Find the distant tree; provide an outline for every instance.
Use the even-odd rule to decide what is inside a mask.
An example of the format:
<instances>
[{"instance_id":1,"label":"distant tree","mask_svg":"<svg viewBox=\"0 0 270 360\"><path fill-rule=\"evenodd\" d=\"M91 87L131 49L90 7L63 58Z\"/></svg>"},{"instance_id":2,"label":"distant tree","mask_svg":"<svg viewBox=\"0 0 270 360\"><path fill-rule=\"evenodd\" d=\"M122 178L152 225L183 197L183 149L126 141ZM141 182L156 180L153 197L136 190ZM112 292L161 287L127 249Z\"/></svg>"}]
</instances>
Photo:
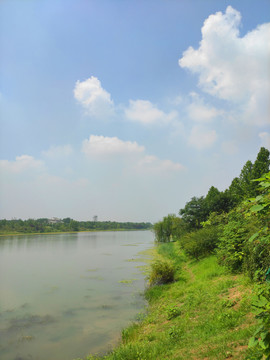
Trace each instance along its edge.
<instances>
[{"instance_id":1,"label":"distant tree","mask_svg":"<svg viewBox=\"0 0 270 360\"><path fill-rule=\"evenodd\" d=\"M73 220L72 219L68 217L66 218L65 218L62 220L65 225L71 224L69 223Z\"/></svg>"}]
</instances>

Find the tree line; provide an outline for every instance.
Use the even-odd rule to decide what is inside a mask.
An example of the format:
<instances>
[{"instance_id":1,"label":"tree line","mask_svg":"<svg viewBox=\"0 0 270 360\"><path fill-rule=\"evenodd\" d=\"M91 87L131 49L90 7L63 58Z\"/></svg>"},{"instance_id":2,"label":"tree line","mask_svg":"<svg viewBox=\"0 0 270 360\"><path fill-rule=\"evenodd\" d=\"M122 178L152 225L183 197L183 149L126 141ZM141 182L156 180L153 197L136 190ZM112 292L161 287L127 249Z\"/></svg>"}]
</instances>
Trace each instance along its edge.
<instances>
[{"instance_id":1,"label":"tree line","mask_svg":"<svg viewBox=\"0 0 270 360\"><path fill-rule=\"evenodd\" d=\"M255 161L254 164L249 160L245 164L242 169L239 176L233 179L228 189L224 191L219 191L216 187L211 186L206 196L196 197L197 196L192 197L190 201L185 204L185 207L179 210L179 217L173 214L164 217L163 220L154 224L154 230L157 241L166 242L173 238L179 238L182 234L197 230L203 227L203 223L207 221L212 214L227 214L233 209L243 202L245 199L255 197L260 193L260 189L258 183L253 181L269 171L270 161L269 156L269 152L266 148L262 147L259 152Z\"/></svg>"},{"instance_id":2,"label":"tree line","mask_svg":"<svg viewBox=\"0 0 270 360\"><path fill-rule=\"evenodd\" d=\"M245 273L254 283L254 290L255 299L253 304L258 322L258 329L250 340L249 346L253 349L255 359L270 359L270 174L269 169L270 163L269 152L266 148L261 148L254 163L247 161L240 173L239 177L234 179L228 189L222 192L212 186L205 197L193 197L179 212L180 217L173 214L164 217L162 221L155 223L153 227L157 242L163 242L178 241L185 254L190 258L198 261L202 258L212 254L216 255L219 263L232 273Z\"/></svg>"},{"instance_id":3,"label":"tree line","mask_svg":"<svg viewBox=\"0 0 270 360\"><path fill-rule=\"evenodd\" d=\"M77 221L73 219L69 218L59 219L55 222L53 222L49 219L45 218L38 219L29 219L25 220L17 219L8 220L4 219L0 220L0 234L9 234L32 233L40 233L63 232L91 231L120 230L146 230L151 228L152 224L149 222L126 222L104 221Z\"/></svg>"}]
</instances>

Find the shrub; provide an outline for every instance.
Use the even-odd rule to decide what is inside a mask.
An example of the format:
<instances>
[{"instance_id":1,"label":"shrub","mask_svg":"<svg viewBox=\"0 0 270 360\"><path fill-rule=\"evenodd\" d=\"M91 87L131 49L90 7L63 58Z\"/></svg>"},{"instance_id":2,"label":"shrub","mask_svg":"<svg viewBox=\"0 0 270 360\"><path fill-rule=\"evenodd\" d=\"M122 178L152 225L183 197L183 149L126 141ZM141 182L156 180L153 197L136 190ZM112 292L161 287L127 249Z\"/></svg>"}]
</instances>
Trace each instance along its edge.
<instances>
[{"instance_id":1,"label":"shrub","mask_svg":"<svg viewBox=\"0 0 270 360\"><path fill-rule=\"evenodd\" d=\"M217 246L218 242L219 234L220 232L218 226L210 226L185 235L180 239L180 244L183 249L187 255L198 260L199 258L204 257L211 254Z\"/></svg>"},{"instance_id":2,"label":"shrub","mask_svg":"<svg viewBox=\"0 0 270 360\"><path fill-rule=\"evenodd\" d=\"M231 271L245 271L251 279L258 281L262 281L270 263L270 235L269 231L270 217L270 172L261 178L256 180L260 181L257 191L261 191L260 195L242 202L239 207L231 212L228 217L228 223L224 226L223 233L220 240L218 251L218 255L219 263L226 266Z\"/></svg>"},{"instance_id":3,"label":"shrub","mask_svg":"<svg viewBox=\"0 0 270 360\"><path fill-rule=\"evenodd\" d=\"M220 237L220 241L218 245L217 256L218 254L218 262L233 272L238 272L242 270L243 262L246 255L246 242L249 238L253 232L255 226L253 218L252 221L245 218L243 212L238 209L232 211L229 215L228 220L229 218L228 224L224 225L222 236Z\"/></svg>"},{"instance_id":4,"label":"shrub","mask_svg":"<svg viewBox=\"0 0 270 360\"><path fill-rule=\"evenodd\" d=\"M256 290L256 296L253 302L253 306L256 316L255 316L259 322L259 326L252 337L249 342L249 348L252 348L257 354L257 359L261 359L263 358L267 360L270 359L270 284L265 283L264 285L260 285Z\"/></svg>"},{"instance_id":5,"label":"shrub","mask_svg":"<svg viewBox=\"0 0 270 360\"><path fill-rule=\"evenodd\" d=\"M167 261L163 260L158 260L151 264L151 268L150 281L149 279L150 285L157 285L166 284L174 281L175 275L175 269L171 263Z\"/></svg>"},{"instance_id":6,"label":"shrub","mask_svg":"<svg viewBox=\"0 0 270 360\"><path fill-rule=\"evenodd\" d=\"M254 241L248 241L245 247L245 251L246 255L243 261L243 269L248 275L252 279L256 281L262 281L269 266L270 262L270 234L262 231Z\"/></svg>"}]
</instances>

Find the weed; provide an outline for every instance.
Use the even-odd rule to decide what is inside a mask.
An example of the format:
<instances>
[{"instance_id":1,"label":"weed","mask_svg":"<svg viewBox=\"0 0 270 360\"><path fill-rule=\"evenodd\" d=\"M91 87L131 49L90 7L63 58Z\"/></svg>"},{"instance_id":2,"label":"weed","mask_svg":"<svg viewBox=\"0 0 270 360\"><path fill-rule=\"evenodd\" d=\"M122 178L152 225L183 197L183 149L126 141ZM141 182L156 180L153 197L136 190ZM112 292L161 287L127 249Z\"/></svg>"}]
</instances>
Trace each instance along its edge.
<instances>
[{"instance_id":1,"label":"weed","mask_svg":"<svg viewBox=\"0 0 270 360\"><path fill-rule=\"evenodd\" d=\"M151 264L150 285L158 285L170 283L174 281L175 277L175 269L170 261L160 260Z\"/></svg>"},{"instance_id":2,"label":"weed","mask_svg":"<svg viewBox=\"0 0 270 360\"><path fill-rule=\"evenodd\" d=\"M171 305L167 306L165 310L167 319L170 320L180 315L181 314L181 310L179 306L175 305Z\"/></svg>"}]
</instances>

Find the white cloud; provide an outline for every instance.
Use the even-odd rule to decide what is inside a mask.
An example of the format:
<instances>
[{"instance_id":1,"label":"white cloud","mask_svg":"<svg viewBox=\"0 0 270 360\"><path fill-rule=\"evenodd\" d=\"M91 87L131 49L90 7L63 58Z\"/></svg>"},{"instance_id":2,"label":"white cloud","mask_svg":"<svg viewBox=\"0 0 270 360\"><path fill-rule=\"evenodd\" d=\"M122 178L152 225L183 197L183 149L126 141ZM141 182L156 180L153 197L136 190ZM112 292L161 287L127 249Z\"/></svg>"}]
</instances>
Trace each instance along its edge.
<instances>
[{"instance_id":1,"label":"white cloud","mask_svg":"<svg viewBox=\"0 0 270 360\"><path fill-rule=\"evenodd\" d=\"M51 146L47 151L43 151L42 154L47 157L51 158L55 158L64 157L68 156L73 153L73 149L71 145L64 145L62 146Z\"/></svg>"},{"instance_id":2,"label":"white cloud","mask_svg":"<svg viewBox=\"0 0 270 360\"><path fill-rule=\"evenodd\" d=\"M1 160L0 161L0 169L7 172L12 173L21 173L30 170L41 170L45 167L44 166L43 162L39 160L35 160L34 157L27 155L20 155L22 156L17 156L15 161Z\"/></svg>"},{"instance_id":3,"label":"white cloud","mask_svg":"<svg viewBox=\"0 0 270 360\"><path fill-rule=\"evenodd\" d=\"M108 137L92 135L88 139L84 140L82 146L82 150L86 155L91 157L102 156L106 156L104 157L117 155L136 154L141 153L145 150L143 146L139 146L136 142L126 141L121 140L116 137Z\"/></svg>"},{"instance_id":4,"label":"white cloud","mask_svg":"<svg viewBox=\"0 0 270 360\"><path fill-rule=\"evenodd\" d=\"M129 161L124 165L128 172L132 170L143 172L173 172L185 169L180 163L175 163L170 160L162 160L155 156L146 154L144 146L140 146L135 142L121 140L116 137L108 137L91 135L90 138L83 141L82 148L83 153L90 158L101 158L103 159L117 162L120 156L125 158Z\"/></svg>"},{"instance_id":5,"label":"white cloud","mask_svg":"<svg viewBox=\"0 0 270 360\"><path fill-rule=\"evenodd\" d=\"M239 28L241 20L241 14L230 6L228 6L225 13L218 12L210 16L206 19L202 28L202 38L199 48L196 50L190 46L184 53L182 57L179 61L179 65L192 71L199 74L199 86L206 92L221 99L229 101L237 106L237 110L243 112L243 119L252 123L260 125L269 122L268 104L270 88L269 63L270 49L270 23L263 24L259 26L254 30L248 33L243 37L239 37Z\"/></svg>"},{"instance_id":6,"label":"white cloud","mask_svg":"<svg viewBox=\"0 0 270 360\"><path fill-rule=\"evenodd\" d=\"M164 112L153 105L150 101L144 100L129 100L129 107L125 109L125 115L129 120L141 123L145 125L160 124L169 123L177 117L177 112L173 111L168 114L164 113Z\"/></svg>"},{"instance_id":7,"label":"white cloud","mask_svg":"<svg viewBox=\"0 0 270 360\"><path fill-rule=\"evenodd\" d=\"M74 96L77 101L85 108L87 114L91 116L99 117L103 117L112 116L114 109L114 105L110 94L106 90L102 88L101 83L98 78L92 76L84 81L77 81L75 85L74 92Z\"/></svg>"},{"instance_id":8,"label":"white cloud","mask_svg":"<svg viewBox=\"0 0 270 360\"><path fill-rule=\"evenodd\" d=\"M165 174L168 172L173 172L177 171L184 170L184 166L179 163L175 163L170 160L162 160L158 158L155 156L149 155L145 155L138 163L137 168L144 171L159 172Z\"/></svg>"},{"instance_id":9,"label":"white cloud","mask_svg":"<svg viewBox=\"0 0 270 360\"><path fill-rule=\"evenodd\" d=\"M190 135L188 139L188 143L192 146L200 150L211 147L215 142L217 138L217 135L215 130L209 130L200 125L194 125L192 129Z\"/></svg>"},{"instance_id":10,"label":"white cloud","mask_svg":"<svg viewBox=\"0 0 270 360\"><path fill-rule=\"evenodd\" d=\"M259 134L260 139L261 137L262 146L267 148L270 149L270 133L266 132L262 132L260 133Z\"/></svg>"},{"instance_id":11,"label":"white cloud","mask_svg":"<svg viewBox=\"0 0 270 360\"><path fill-rule=\"evenodd\" d=\"M188 117L197 122L206 123L210 122L217 117L223 114L223 110L219 110L212 106L204 103L203 99L199 97L196 93L190 95L192 95L192 103L187 106Z\"/></svg>"}]
</instances>

